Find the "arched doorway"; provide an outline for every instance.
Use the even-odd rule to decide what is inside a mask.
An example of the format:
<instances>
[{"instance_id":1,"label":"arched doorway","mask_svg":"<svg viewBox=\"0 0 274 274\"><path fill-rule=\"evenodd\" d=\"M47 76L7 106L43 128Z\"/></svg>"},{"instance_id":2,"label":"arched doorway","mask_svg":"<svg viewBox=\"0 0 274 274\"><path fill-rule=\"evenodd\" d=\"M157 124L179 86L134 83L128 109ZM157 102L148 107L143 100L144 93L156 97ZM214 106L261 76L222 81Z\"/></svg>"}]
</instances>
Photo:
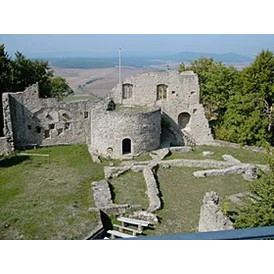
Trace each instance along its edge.
<instances>
[{"instance_id":1,"label":"arched doorway","mask_svg":"<svg viewBox=\"0 0 274 274\"><path fill-rule=\"evenodd\" d=\"M124 140L123 138L122 145L122 152L123 156L125 154L130 154L131 152L131 140L129 138L125 138Z\"/></svg>"},{"instance_id":2,"label":"arched doorway","mask_svg":"<svg viewBox=\"0 0 274 274\"><path fill-rule=\"evenodd\" d=\"M178 123L181 128L181 129L185 129L185 128L189 127L189 122L191 117L189 113L185 112L181 113L178 116Z\"/></svg>"}]
</instances>

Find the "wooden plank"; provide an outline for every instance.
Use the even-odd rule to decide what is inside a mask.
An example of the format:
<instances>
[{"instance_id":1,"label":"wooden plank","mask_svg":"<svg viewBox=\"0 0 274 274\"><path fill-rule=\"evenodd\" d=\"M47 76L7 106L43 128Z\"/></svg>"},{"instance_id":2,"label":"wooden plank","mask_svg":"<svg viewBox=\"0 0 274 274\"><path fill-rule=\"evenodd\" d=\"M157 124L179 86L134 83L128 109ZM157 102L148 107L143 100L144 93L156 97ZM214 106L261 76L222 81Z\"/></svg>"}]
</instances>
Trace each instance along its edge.
<instances>
[{"instance_id":1,"label":"wooden plank","mask_svg":"<svg viewBox=\"0 0 274 274\"><path fill-rule=\"evenodd\" d=\"M127 230L133 233L133 234L131 235L136 236L137 232L138 234L142 234L142 231L141 231L127 227L114 224L113 225L113 226L119 228L121 233L122 232L124 231L122 230Z\"/></svg>"},{"instance_id":2,"label":"wooden plank","mask_svg":"<svg viewBox=\"0 0 274 274\"><path fill-rule=\"evenodd\" d=\"M116 220L121 221L121 222L124 227L126 223L128 224L137 225L138 227L138 231L142 233L143 227L148 227L150 223L151 222L135 219L128 218L122 217L116 218L118 219Z\"/></svg>"},{"instance_id":3,"label":"wooden plank","mask_svg":"<svg viewBox=\"0 0 274 274\"><path fill-rule=\"evenodd\" d=\"M118 217L117 220L122 222L131 224L140 225L145 227L149 226L150 222L141 220L128 218L124 217Z\"/></svg>"},{"instance_id":4,"label":"wooden plank","mask_svg":"<svg viewBox=\"0 0 274 274\"><path fill-rule=\"evenodd\" d=\"M17 155L22 156L35 156L48 157L51 155L47 154L36 154L22 153L17 153Z\"/></svg>"},{"instance_id":5,"label":"wooden plank","mask_svg":"<svg viewBox=\"0 0 274 274\"><path fill-rule=\"evenodd\" d=\"M135 236L134 236L124 233L114 230L108 230L107 233L111 235L112 239L113 237L114 236L124 238L128 238L137 237Z\"/></svg>"}]
</instances>

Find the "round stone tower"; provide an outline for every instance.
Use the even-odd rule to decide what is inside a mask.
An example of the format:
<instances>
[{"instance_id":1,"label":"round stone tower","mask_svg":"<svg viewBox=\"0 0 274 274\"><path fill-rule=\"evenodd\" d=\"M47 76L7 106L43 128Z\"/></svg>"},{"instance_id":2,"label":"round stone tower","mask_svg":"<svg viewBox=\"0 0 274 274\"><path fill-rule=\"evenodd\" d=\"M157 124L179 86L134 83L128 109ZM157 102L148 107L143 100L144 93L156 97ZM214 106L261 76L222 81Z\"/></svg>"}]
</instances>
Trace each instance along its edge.
<instances>
[{"instance_id":1,"label":"round stone tower","mask_svg":"<svg viewBox=\"0 0 274 274\"><path fill-rule=\"evenodd\" d=\"M91 148L94 153L101 155L104 157L119 158L126 156L134 156L157 149L160 145L161 125L161 110L158 108L156 109L144 107L125 107L121 106L114 109L106 109L105 107L101 106L102 107L93 109L91 120Z\"/></svg>"}]
</instances>

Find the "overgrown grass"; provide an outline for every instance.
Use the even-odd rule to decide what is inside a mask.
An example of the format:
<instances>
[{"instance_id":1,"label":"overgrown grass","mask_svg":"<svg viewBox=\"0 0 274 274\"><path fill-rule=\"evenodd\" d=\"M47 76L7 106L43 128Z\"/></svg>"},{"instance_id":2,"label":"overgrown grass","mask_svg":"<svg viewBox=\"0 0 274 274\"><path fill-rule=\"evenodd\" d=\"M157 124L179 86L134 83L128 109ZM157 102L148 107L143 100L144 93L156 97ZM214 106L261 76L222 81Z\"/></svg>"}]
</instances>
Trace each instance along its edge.
<instances>
[{"instance_id":1,"label":"overgrown grass","mask_svg":"<svg viewBox=\"0 0 274 274\"><path fill-rule=\"evenodd\" d=\"M188 159L206 159L223 160L222 155L227 154L229 154L244 163L265 164L266 164L266 155L262 153L250 151L242 148L221 147L211 146L195 146L193 151L189 152L182 153L178 152L174 152L170 155L165 158L166 160L183 158ZM209 151L214 152L214 155L205 157L202 154L203 151Z\"/></svg>"},{"instance_id":2,"label":"overgrown grass","mask_svg":"<svg viewBox=\"0 0 274 274\"><path fill-rule=\"evenodd\" d=\"M104 179L103 167L111 162L117 167L122 161L102 159L102 164L93 163L87 150L86 146L61 146L25 151L31 153L50 154L50 164L47 158L23 156L14 156L10 158L0 158L0 239L80 239L86 237L98 223L98 215L87 213L88 208L94 206L93 197L90 182ZM216 191L223 202L230 195L245 191L246 180L245 182L240 175L215 176L203 178L195 178L192 172L201 168L173 167L167 170L160 167L157 171L157 177L162 196L163 208L155 212L162 222L153 230L144 230L147 235L165 235L179 233L188 233L197 231L200 209L205 192ZM110 181L113 193L113 199L116 204L140 204L145 210L150 205L146 193L146 184L141 172L128 172ZM210 159L222 160L222 154L230 154L241 161L248 163L265 163L264 154L249 151L242 149L205 146L197 146L193 152L185 153L174 153L165 159L185 158L192 159L206 159L201 153L206 150L216 152ZM133 160L138 161L149 160L151 156L143 155ZM116 217L110 216L111 221L115 222Z\"/></svg>"},{"instance_id":3,"label":"overgrown grass","mask_svg":"<svg viewBox=\"0 0 274 274\"><path fill-rule=\"evenodd\" d=\"M132 172L127 172L123 175L116 178L112 179L109 181L112 187L112 190L114 194L114 202L117 204L139 204L141 205L143 209L147 209L149 205L148 197L145 193L147 189L146 184L144 180L142 172L134 172L130 171Z\"/></svg>"},{"instance_id":4,"label":"overgrown grass","mask_svg":"<svg viewBox=\"0 0 274 274\"><path fill-rule=\"evenodd\" d=\"M193 172L199 168L173 167L167 170L160 167L157 173L158 180L163 202L163 208L155 212L160 219L161 223L156 226L155 230L145 230L145 233L149 235L161 235L189 233L197 231L201 206L203 198L206 192L212 191L216 191L222 200L226 199L230 195L245 191L245 185L246 183L240 175L215 176L203 178L197 178L193 176Z\"/></svg>"},{"instance_id":5,"label":"overgrown grass","mask_svg":"<svg viewBox=\"0 0 274 274\"><path fill-rule=\"evenodd\" d=\"M46 148L27 151L25 153L46 154L50 154L50 164L47 158L38 157L14 156L9 159L0 159L0 239L81 239L88 235L98 223L98 218L97 214L88 213L88 208L94 206L93 196L91 190L91 181L103 179L103 164L99 164L93 163L87 150L86 146L77 145Z\"/></svg>"}]
</instances>

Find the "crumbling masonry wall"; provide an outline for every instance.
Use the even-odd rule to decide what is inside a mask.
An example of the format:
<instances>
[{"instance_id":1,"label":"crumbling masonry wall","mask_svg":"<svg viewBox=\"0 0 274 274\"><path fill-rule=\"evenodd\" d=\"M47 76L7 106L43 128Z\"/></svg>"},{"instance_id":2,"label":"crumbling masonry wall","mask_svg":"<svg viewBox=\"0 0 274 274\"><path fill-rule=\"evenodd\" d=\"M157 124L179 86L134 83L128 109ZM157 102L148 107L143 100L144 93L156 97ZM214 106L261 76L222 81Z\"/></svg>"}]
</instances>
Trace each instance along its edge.
<instances>
[{"instance_id":1,"label":"crumbling masonry wall","mask_svg":"<svg viewBox=\"0 0 274 274\"><path fill-rule=\"evenodd\" d=\"M38 83L26 89L24 92L12 93L5 94L4 103L9 105L9 114L4 108L4 122L5 126L4 131L6 131L5 136L10 136L13 140L15 148L19 149L32 144L39 146L47 145L48 146L62 144L86 144L90 143L90 110L92 106L91 101L63 102L53 98L45 99L39 98L39 94Z\"/></svg>"},{"instance_id":2,"label":"crumbling masonry wall","mask_svg":"<svg viewBox=\"0 0 274 274\"><path fill-rule=\"evenodd\" d=\"M10 145L6 137L0 137L0 156L9 154L11 151L12 150Z\"/></svg>"},{"instance_id":3,"label":"crumbling masonry wall","mask_svg":"<svg viewBox=\"0 0 274 274\"><path fill-rule=\"evenodd\" d=\"M200 97L200 93L197 75L190 71L179 74L177 71L167 71L165 72L152 72L140 74L124 79L121 85L117 85L110 93L110 95L116 103L128 106L157 106L161 108L162 112L169 116L177 125L182 134L185 132L196 140L196 144L208 144L214 142L205 114L203 106L199 103ZM128 84L132 85L132 97L124 99L122 84ZM157 86L162 84L167 86L166 95L162 98L157 98Z\"/></svg>"},{"instance_id":4,"label":"crumbling masonry wall","mask_svg":"<svg viewBox=\"0 0 274 274\"><path fill-rule=\"evenodd\" d=\"M160 146L161 139L165 135L161 128L165 117L168 120L166 124L167 130L174 138L177 145L208 144L214 143L203 108L199 101L200 94L197 75L192 72L184 72L180 74L175 71L151 72L137 75L123 80L122 85L118 85L109 93L117 106L115 110L107 111L107 102L93 103L89 101L65 102L51 98L45 99L39 98L39 92L38 83L21 92L3 94L4 135L7 139L10 148L20 149L30 146L48 146L64 144L87 144L91 153L97 155L101 155L105 157L120 158L126 154L133 156L154 150ZM124 84L128 84L127 89L127 94L123 93L122 88Z\"/></svg>"},{"instance_id":5,"label":"crumbling masonry wall","mask_svg":"<svg viewBox=\"0 0 274 274\"><path fill-rule=\"evenodd\" d=\"M201 207L200 213L199 226L199 232L216 231L223 230L227 230L234 229L233 224L229 219L229 218L224 215L221 210L220 200L219 197L216 192L212 191L206 193L203 199L203 203Z\"/></svg>"},{"instance_id":6,"label":"crumbling masonry wall","mask_svg":"<svg viewBox=\"0 0 274 274\"><path fill-rule=\"evenodd\" d=\"M0 155L4 155L8 154L12 151L14 150L13 135L11 120L10 108L9 101L9 97L7 93L4 93L2 96L3 119L3 132L5 137L1 137L0 140Z\"/></svg>"}]
</instances>

